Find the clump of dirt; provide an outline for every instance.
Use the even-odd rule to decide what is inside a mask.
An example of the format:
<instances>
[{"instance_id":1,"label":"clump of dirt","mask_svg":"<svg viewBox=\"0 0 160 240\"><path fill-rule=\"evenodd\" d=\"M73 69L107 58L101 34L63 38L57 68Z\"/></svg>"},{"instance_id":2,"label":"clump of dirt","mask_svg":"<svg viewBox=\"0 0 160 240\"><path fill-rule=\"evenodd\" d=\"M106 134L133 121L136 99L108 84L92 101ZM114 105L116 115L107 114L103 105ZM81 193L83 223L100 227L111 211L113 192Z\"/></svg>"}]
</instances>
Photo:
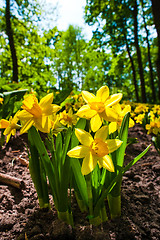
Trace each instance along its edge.
<instances>
[{"instance_id":1,"label":"clump of dirt","mask_svg":"<svg viewBox=\"0 0 160 240\"><path fill-rule=\"evenodd\" d=\"M128 146L126 150L125 162L126 164L146 148L150 144L152 144L147 154L140 160L128 171L124 174L122 185L122 216L118 219L114 220L110 220L97 227L89 225L86 215L80 212L76 203L73 198L73 213L75 226L72 228L58 219L56 210L52 201L52 196L50 196L52 206L51 210L44 210L39 208L36 192L30 176L28 167L22 164L19 157L27 159L27 136L18 134L10 140L8 144L4 145L0 152L0 172L19 178L25 183L25 188L21 190L11 186L0 183L0 240L20 240L27 239L31 240L72 239L91 239L124 240L133 239L142 240L149 239L158 240L160 235L160 163L159 165L160 157L151 140L151 136L147 135L140 125L136 125L129 130L129 137L136 137L138 142Z\"/></svg>"}]
</instances>

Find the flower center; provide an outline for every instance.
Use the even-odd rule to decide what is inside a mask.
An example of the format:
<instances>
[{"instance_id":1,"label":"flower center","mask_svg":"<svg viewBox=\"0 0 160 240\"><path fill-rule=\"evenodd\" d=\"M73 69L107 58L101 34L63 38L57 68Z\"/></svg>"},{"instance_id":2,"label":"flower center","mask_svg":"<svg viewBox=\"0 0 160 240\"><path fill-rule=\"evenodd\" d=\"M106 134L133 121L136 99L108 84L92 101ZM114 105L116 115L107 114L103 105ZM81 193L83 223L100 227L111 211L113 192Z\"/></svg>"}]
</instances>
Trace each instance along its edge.
<instances>
[{"instance_id":1,"label":"flower center","mask_svg":"<svg viewBox=\"0 0 160 240\"><path fill-rule=\"evenodd\" d=\"M39 118L42 114L42 110L38 104L38 102L36 98L37 97L30 96L24 100L23 103L23 104L22 108L31 114L36 118Z\"/></svg>"},{"instance_id":2,"label":"flower center","mask_svg":"<svg viewBox=\"0 0 160 240\"><path fill-rule=\"evenodd\" d=\"M66 121L64 122L72 123L72 118L70 117L66 114L64 114L62 120Z\"/></svg>"},{"instance_id":3,"label":"flower center","mask_svg":"<svg viewBox=\"0 0 160 240\"><path fill-rule=\"evenodd\" d=\"M123 118L124 117L119 116L118 121L117 119L117 123L120 127L123 119Z\"/></svg>"},{"instance_id":4,"label":"flower center","mask_svg":"<svg viewBox=\"0 0 160 240\"><path fill-rule=\"evenodd\" d=\"M108 146L107 143L103 142L102 140L97 138L98 139L95 139L92 143L90 147L92 152L92 154L93 154L99 157L102 157L108 154L109 152Z\"/></svg>"},{"instance_id":5,"label":"flower center","mask_svg":"<svg viewBox=\"0 0 160 240\"><path fill-rule=\"evenodd\" d=\"M98 113L102 113L105 109L104 103L100 102L90 102L89 104L91 109L96 110Z\"/></svg>"}]
</instances>

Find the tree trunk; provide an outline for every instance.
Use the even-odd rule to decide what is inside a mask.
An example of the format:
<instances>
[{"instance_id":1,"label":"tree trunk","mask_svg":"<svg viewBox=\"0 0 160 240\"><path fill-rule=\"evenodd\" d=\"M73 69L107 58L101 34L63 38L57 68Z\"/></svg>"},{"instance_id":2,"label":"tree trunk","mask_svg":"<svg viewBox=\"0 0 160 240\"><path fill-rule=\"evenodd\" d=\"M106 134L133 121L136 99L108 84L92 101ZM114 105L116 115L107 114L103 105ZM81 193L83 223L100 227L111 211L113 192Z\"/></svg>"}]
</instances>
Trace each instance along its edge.
<instances>
[{"instance_id":1,"label":"tree trunk","mask_svg":"<svg viewBox=\"0 0 160 240\"><path fill-rule=\"evenodd\" d=\"M146 96L145 85L143 69L142 61L141 52L139 45L138 38L138 26L137 17L138 11L137 4L137 0L135 0L134 3L133 18L134 16L134 33L135 45L137 53L137 57L138 63L139 71L141 86L141 92L142 102L145 103L147 102Z\"/></svg>"},{"instance_id":2,"label":"tree trunk","mask_svg":"<svg viewBox=\"0 0 160 240\"><path fill-rule=\"evenodd\" d=\"M156 63L157 67L158 83L159 88L159 92L158 97L160 102L160 0L151 0L152 2L152 11L154 19L155 27L157 32L158 44L158 54Z\"/></svg>"},{"instance_id":3,"label":"tree trunk","mask_svg":"<svg viewBox=\"0 0 160 240\"><path fill-rule=\"evenodd\" d=\"M146 33L147 50L148 52L148 58L150 73L150 81L152 92L152 97L153 103L156 103L156 93L154 83L153 70L151 58L150 48L149 37L149 31L148 31L145 19L145 16L143 8L143 0L142 1L142 6L143 18L144 26Z\"/></svg>"},{"instance_id":4,"label":"tree trunk","mask_svg":"<svg viewBox=\"0 0 160 240\"><path fill-rule=\"evenodd\" d=\"M125 39L126 45L127 50L131 65L133 77L133 82L135 90L136 100L138 102L140 102L138 91L138 87L136 77L136 72L133 60L131 55L129 46L126 35L124 35Z\"/></svg>"},{"instance_id":5,"label":"tree trunk","mask_svg":"<svg viewBox=\"0 0 160 240\"><path fill-rule=\"evenodd\" d=\"M5 14L6 24L6 33L7 35L9 40L9 44L11 52L12 59L13 73L13 81L18 83L18 69L17 58L16 51L14 43L13 32L11 27L10 12L10 0L6 0L6 10Z\"/></svg>"}]
</instances>

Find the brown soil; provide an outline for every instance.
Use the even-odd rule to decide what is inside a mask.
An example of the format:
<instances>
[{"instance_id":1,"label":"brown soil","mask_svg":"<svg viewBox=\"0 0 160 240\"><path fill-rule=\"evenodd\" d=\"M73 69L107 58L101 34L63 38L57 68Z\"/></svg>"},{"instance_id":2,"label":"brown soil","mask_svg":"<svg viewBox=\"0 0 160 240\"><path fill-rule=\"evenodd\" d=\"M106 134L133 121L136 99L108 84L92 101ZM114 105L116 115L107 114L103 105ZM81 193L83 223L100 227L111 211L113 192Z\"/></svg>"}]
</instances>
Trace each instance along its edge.
<instances>
[{"instance_id":1,"label":"brown soil","mask_svg":"<svg viewBox=\"0 0 160 240\"><path fill-rule=\"evenodd\" d=\"M159 165L160 158L151 141L151 136L148 136L140 126L138 125L129 130L129 136L138 138L138 142L127 147L125 159L126 163L130 161L147 147L150 143L152 144L148 153L127 172L123 177L122 190L122 214L121 218L114 220L110 220L97 227L89 225L85 215L80 212L75 201L73 205L73 211L75 226L76 227L72 228L64 223L57 219L57 214L51 197L52 210L43 210L39 208L36 191L32 182L28 168L22 164L18 158L21 154L23 158L27 159L27 154L26 143L27 135L13 137L8 144L3 147L0 152L0 172L16 177L23 180L25 185L25 189L20 190L10 186L0 183L0 239L3 240L25 240L62 239L102 239L123 240L136 239L140 240L151 239L158 240L160 236L160 163Z\"/></svg>"}]
</instances>

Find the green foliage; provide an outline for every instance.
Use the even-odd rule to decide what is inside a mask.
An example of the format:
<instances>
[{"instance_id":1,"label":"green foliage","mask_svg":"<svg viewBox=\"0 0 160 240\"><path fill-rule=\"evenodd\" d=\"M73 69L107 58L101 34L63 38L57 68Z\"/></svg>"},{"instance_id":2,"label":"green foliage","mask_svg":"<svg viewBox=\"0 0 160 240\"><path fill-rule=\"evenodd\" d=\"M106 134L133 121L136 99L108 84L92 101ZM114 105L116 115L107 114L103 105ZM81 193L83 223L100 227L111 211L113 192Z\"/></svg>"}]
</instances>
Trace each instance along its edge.
<instances>
[{"instance_id":1,"label":"green foliage","mask_svg":"<svg viewBox=\"0 0 160 240\"><path fill-rule=\"evenodd\" d=\"M139 94L140 84L139 67L137 61L137 55L135 47L134 30L133 6L133 1L127 0L124 4L121 0L114 1L104 0L106 1L91 0L86 2L85 13L85 20L90 25L95 25L96 29L93 33L93 37L88 43L82 33L82 29L76 26L70 25L66 31L59 31L56 26L43 31L43 25L44 15L49 16L42 7L44 2L25 0L26 1L14 0L11 7L11 22L18 61L19 86L23 89L26 88L30 90L32 89L37 92L39 96L43 96L46 92L54 87L60 90L66 90L73 89L78 90L85 89L94 92L105 83L110 87L110 91L114 93L114 89L120 89L119 91L123 92L125 100L132 94L132 101L137 100L136 91L136 87ZM150 74L151 71L149 67L147 41L145 29L144 18L147 25L149 39L152 67L152 71L154 79L155 95L157 97L158 82L156 66L156 57L158 52L156 37L154 33L153 20L150 1L140 1L138 8L138 35L143 64L146 91L146 95L148 102L153 102ZM6 29L5 16L5 3L3 8L0 9L0 27L1 31L0 46L2 50L0 57L0 68L1 84L7 86L8 83L12 83L12 59L7 37L5 33ZM53 9L54 13L57 9ZM7 91L10 89L3 89Z\"/></svg>"},{"instance_id":2,"label":"green foliage","mask_svg":"<svg viewBox=\"0 0 160 240\"><path fill-rule=\"evenodd\" d=\"M160 154L160 134L156 134L158 135L152 137L152 140L156 149L159 154Z\"/></svg>"},{"instance_id":3,"label":"green foliage","mask_svg":"<svg viewBox=\"0 0 160 240\"><path fill-rule=\"evenodd\" d=\"M4 98L3 99L3 103L0 107L0 117L5 119L9 119L9 117L19 110L22 102L22 99L24 95L27 91L27 89L23 89L25 90L17 90L9 92L6 92L0 93L0 97Z\"/></svg>"},{"instance_id":4,"label":"green foliage","mask_svg":"<svg viewBox=\"0 0 160 240\"><path fill-rule=\"evenodd\" d=\"M135 1L127 0L124 4L121 0L114 1L104 0L106 1L98 0L88 0L85 9L85 19L88 24L98 26L94 32L93 38L96 39L99 46L110 47L112 54L112 61L110 73L114 79L115 85L122 84L117 87L122 87L127 94L132 93L132 100L135 92L134 100L139 101L138 97L139 85L139 80L143 81L142 80L142 74L146 75L145 76L145 84L141 83L141 89L144 89L146 85L146 97L148 101L153 101L153 95L156 99L156 89L157 73L155 74L156 69L154 63L153 57L150 46L152 47L153 39L155 39L152 13L151 4L149 1L140 1L141 5L138 5L138 14L136 17L138 20L138 29L136 29L134 11L135 7L135 3L139 3L139 1ZM137 59L138 54L136 51L136 44L139 45L140 52L143 48L145 50L142 55L143 57L143 63L141 67L141 76L139 72L140 65L139 67ZM153 61L153 67L151 66L149 64L149 53L151 57L151 65ZM144 21L150 27L151 31L145 27ZM136 31L138 34L138 39L139 43L136 43ZM154 75L154 79L151 80L151 74ZM152 80L154 87L151 88ZM157 44L154 44L155 48L157 49ZM129 69L127 72L125 68ZM142 66L145 70L143 71ZM125 54L123 55L123 51ZM132 86L132 90L130 89ZM118 61L117 56L119 59Z\"/></svg>"}]
</instances>

